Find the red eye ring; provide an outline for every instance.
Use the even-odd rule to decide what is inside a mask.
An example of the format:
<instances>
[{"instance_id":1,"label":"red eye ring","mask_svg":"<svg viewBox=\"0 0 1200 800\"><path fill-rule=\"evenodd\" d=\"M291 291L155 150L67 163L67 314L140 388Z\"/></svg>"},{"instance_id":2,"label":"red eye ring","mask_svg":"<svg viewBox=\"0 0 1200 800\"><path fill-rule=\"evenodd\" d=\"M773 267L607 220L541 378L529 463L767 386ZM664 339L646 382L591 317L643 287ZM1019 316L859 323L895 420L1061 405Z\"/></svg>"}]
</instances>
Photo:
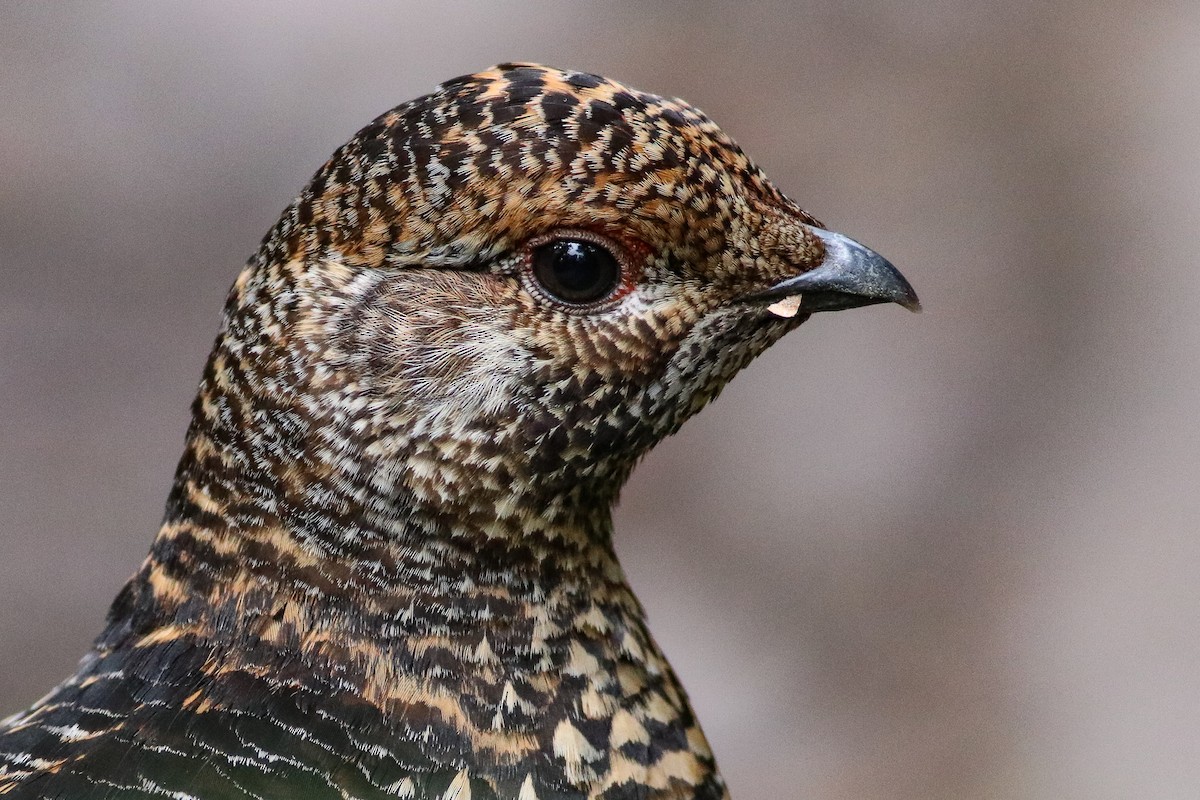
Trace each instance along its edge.
<instances>
[{"instance_id":1,"label":"red eye ring","mask_svg":"<svg viewBox=\"0 0 1200 800\"><path fill-rule=\"evenodd\" d=\"M557 308L574 313L591 313L611 308L636 287L638 272L627 248L619 241L595 232L581 229L559 229L532 239L526 244L524 278L531 293Z\"/></svg>"}]
</instances>

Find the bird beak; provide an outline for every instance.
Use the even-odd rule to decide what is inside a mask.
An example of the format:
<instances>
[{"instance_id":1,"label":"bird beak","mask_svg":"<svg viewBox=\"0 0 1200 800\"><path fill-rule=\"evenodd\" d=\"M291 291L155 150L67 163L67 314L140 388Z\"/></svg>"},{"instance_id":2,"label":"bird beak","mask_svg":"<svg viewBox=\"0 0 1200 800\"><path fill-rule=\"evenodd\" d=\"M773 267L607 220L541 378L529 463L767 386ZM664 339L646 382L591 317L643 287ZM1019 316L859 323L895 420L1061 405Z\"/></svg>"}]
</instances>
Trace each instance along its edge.
<instances>
[{"instance_id":1,"label":"bird beak","mask_svg":"<svg viewBox=\"0 0 1200 800\"><path fill-rule=\"evenodd\" d=\"M917 313L921 308L917 295L909 283L893 265L879 254L851 239L840 234L814 227L809 229L824 243L825 255L823 263L816 268L778 283L743 299L771 302L770 310L779 316L790 317L799 312L808 313L841 310L881 303L893 302Z\"/></svg>"}]
</instances>

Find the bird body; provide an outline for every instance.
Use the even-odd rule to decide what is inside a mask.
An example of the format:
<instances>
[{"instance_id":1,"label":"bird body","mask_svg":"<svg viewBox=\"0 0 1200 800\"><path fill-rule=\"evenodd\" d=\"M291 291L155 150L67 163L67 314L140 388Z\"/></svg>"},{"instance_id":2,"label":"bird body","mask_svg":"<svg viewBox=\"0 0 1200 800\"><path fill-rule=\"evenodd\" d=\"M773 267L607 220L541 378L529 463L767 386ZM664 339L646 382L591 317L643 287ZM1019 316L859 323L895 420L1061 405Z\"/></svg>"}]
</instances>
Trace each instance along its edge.
<instances>
[{"instance_id":1,"label":"bird body","mask_svg":"<svg viewBox=\"0 0 1200 800\"><path fill-rule=\"evenodd\" d=\"M716 125L686 103L645 94L597 76L512 63L457 79L376 119L334 154L277 223L234 284L202 382L161 529L146 560L112 605L106 628L75 674L35 706L0 723L0 795L6 798L446 798L722 798L728 794L684 692L652 637L612 548L611 505L638 457L707 403L742 366L814 311L889 301L916 306L913 291L882 258L823 227L779 192Z\"/></svg>"}]
</instances>

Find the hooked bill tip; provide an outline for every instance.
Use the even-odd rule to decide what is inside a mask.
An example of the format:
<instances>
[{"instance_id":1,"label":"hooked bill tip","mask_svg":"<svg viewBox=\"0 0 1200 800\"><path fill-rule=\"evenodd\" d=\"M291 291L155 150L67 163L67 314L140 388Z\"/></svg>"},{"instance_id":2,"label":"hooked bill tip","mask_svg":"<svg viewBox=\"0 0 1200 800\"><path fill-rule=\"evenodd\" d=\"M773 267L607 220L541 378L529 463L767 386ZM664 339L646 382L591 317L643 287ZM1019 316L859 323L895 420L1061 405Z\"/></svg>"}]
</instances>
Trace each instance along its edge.
<instances>
[{"instance_id":1,"label":"hooked bill tip","mask_svg":"<svg viewBox=\"0 0 1200 800\"><path fill-rule=\"evenodd\" d=\"M825 255L822 263L815 268L782 281L747 298L760 300L775 301L768 309L779 316L792 316L798 311L811 312L840 310L882 303L895 303L913 312L921 311L919 299L910 284L891 263L874 251L843 235L815 227L811 231L825 244ZM794 298L795 307L783 302Z\"/></svg>"}]
</instances>

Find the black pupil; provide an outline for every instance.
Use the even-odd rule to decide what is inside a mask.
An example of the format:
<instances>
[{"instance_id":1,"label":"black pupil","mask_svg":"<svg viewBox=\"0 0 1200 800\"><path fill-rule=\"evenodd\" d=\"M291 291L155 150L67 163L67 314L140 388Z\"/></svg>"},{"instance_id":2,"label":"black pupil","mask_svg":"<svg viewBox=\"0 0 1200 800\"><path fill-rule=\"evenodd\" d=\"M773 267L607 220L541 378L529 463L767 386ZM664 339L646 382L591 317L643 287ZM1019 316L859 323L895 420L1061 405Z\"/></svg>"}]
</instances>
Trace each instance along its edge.
<instances>
[{"instance_id":1,"label":"black pupil","mask_svg":"<svg viewBox=\"0 0 1200 800\"><path fill-rule=\"evenodd\" d=\"M620 280L620 268L614 256L603 246L583 240L558 240L538 247L533 254L533 273L544 289L554 298L568 303L583 304L596 302L605 298L617 288Z\"/></svg>"}]
</instances>

